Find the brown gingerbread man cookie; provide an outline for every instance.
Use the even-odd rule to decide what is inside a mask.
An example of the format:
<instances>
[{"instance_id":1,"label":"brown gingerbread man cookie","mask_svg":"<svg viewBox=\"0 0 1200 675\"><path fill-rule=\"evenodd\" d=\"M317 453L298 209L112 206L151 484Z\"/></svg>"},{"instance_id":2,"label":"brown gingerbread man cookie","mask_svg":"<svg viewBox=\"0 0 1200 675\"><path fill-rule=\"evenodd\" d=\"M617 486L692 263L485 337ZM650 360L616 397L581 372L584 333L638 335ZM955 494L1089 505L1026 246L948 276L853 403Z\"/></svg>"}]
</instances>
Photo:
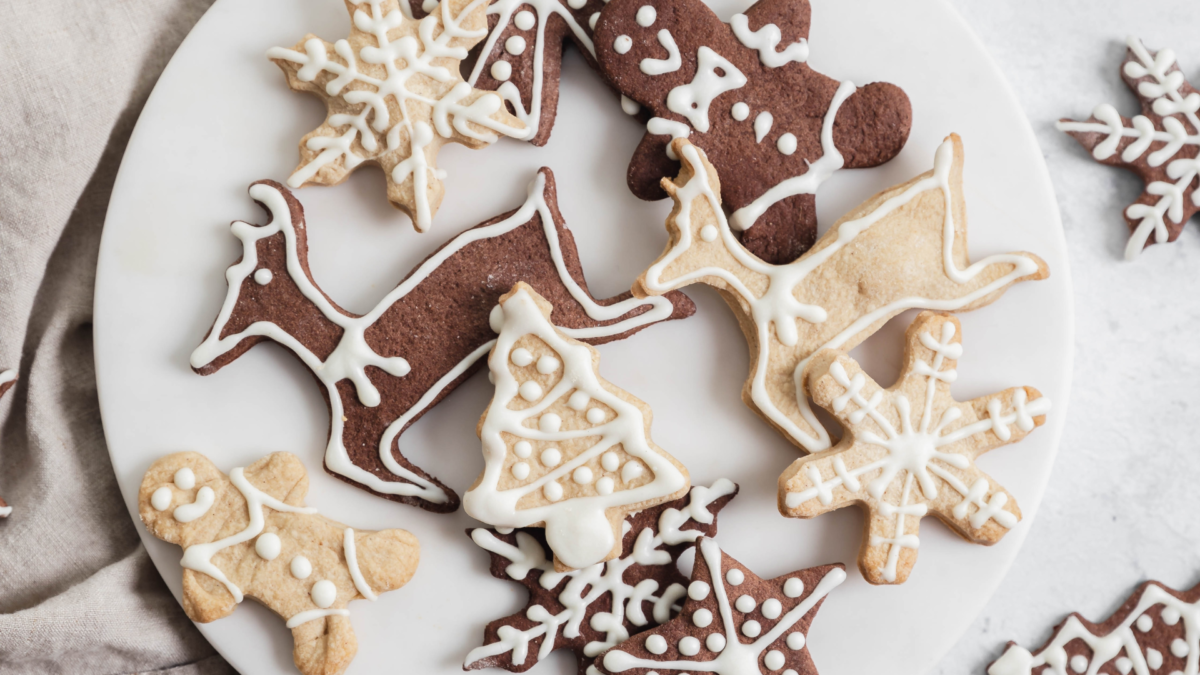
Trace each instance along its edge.
<instances>
[{"instance_id":1,"label":"brown gingerbread man cookie","mask_svg":"<svg viewBox=\"0 0 1200 675\"><path fill-rule=\"evenodd\" d=\"M670 622L626 640L598 657L595 662L596 671L602 675L618 674L625 675L686 675L699 672L735 675L790 673L814 675L818 673L806 647L808 630L827 595L847 578L841 564L810 568L765 580L728 555L710 538L701 538L696 545L695 563L681 612Z\"/></svg>"},{"instance_id":2,"label":"brown gingerbread man cookie","mask_svg":"<svg viewBox=\"0 0 1200 675\"><path fill-rule=\"evenodd\" d=\"M139 491L138 504L141 520L156 537L183 547L183 609L194 622L207 623L230 615L245 596L254 598L285 619L294 636L294 663L304 675L337 675L347 668L358 649L347 606L353 599L376 599L378 594L400 588L410 580L419 562L419 543L407 530L358 531L316 514L315 509L302 506L308 489L307 473L299 460L289 453L277 452L226 476L202 454L183 451L157 460L146 473Z\"/></svg>"},{"instance_id":3,"label":"brown gingerbread man cookie","mask_svg":"<svg viewBox=\"0 0 1200 675\"><path fill-rule=\"evenodd\" d=\"M648 110L652 118L629 166L628 180L631 190L642 199L663 199L659 180L678 171L669 141L684 136L704 150L723 178L722 200L733 212L731 222L745 246L763 260L777 265L791 262L815 243L817 229L814 195L822 182L837 169L873 167L889 160L904 147L911 124L911 106L904 92L892 84L876 83L859 88L818 73L807 65L810 7L807 0L761 0L725 24L700 0L612 0L601 13L594 39L601 71L619 91Z\"/></svg>"},{"instance_id":4,"label":"brown gingerbread man cookie","mask_svg":"<svg viewBox=\"0 0 1200 675\"><path fill-rule=\"evenodd\" d=\"M354 315L339 307L320 290L308 269L306 228L302 206L286 188L269 180L252 185L249 194L267 210L271 220L260 226L236 221L231 230L243 243L243 257L226 273L229 286L225 302L206 339L190 357L194 371L206 375L216 372L262 341L270 339L290 349L315 375L330 407L331 425L324 466L332 475L387 498L439 513L457 510L459 495L403 457L398 440L405 429L476 371L496 339L493 317L499 298L521 279L533 284L554 303L554 323L576 338L596 344L625 337L655 322L692 315L695 306L680 292L667 298L635 299L628 294L597 301L589 294L573 239L557 208L553 174L544 168L531 184L525 205L462 233L426 259L365 316Z\"/></svg>"},{"instance_id":5,"label":"brown gingerbread man cookie","mask_svg":"<svg viewBox=\"0 0 1200 675\"><path fill-rule=\"evenodd\" d=\"M641 511L626 522L621 557L585 569L555 572L551 551L541 531L523 529L502 535L488 528L468 531L475 543L491 553L491 572L494 577L518 582L530 591L526 608L486 625L484 645L468 653L464 668L470 670L494 667L524 673L556 649L572 649L582 675L598 654L633 635L670 620L677 612L676 606L686 593L687 579L678 572L677 560L700 536L715 536L717 514L737 494L738 486L722 478L709 487L694 487L686 497Z\"/></svg>"},{"instance_id":6,"label":"brown gingerbread man cookie","mask_svg":"<svg viewBox=\"0 0 1200 675\"><path fill-rule=\"evenodd\" d=\"M17 374L15 370L2 370L0 373L0 397L3 397L14 385L17 379ZM13 509L0 497L0 517L7 517L11 514Z\"/></svg>"},{"instance_id":7,"label":"brown gingerbread man cookie","mask_svg":"<svg viewBox=\"0 0 1200 675\"><path fill-rule=\"evenodd\" d=\"M1124 210L1124 217L1132 233L1125 250L1126 260L1134 260L1147 245L1176 241L1187 221L1200 210L1200 92L1187 81L1177 63L1175 54L1170 48L1150 53L1138 38L1130 37L1127 41L1128 49L1121 70L1123 80L1138 97L1142 113L1132 118L1122 117L1111 104L1098 104L1088 121L1080 122L1064 118L1056 126L1077 140L1100 163L1130 170L1142 179L1145 189L1135 202Z\"/></svg>"},{"instance_id":8,"label":"brown gingerbread man cookie","mask_svg":"<svg viewBox=\"0 0 1200 675\"><path fill-rule=\"evenodd\" d=\"M1071 675L1079 673L1113 675L1149 675L1153 673L1194 675L1200 662L1200 584L1186 591L1176 591L1156 581L1147 581L1140 586L1117 611L1102 623L1092 623L1075 612L1056 627L1052 636L1041 648L1033 653L1011 641L1002 656L989 666L987 675Z\"/></svg>"}]
</instances>

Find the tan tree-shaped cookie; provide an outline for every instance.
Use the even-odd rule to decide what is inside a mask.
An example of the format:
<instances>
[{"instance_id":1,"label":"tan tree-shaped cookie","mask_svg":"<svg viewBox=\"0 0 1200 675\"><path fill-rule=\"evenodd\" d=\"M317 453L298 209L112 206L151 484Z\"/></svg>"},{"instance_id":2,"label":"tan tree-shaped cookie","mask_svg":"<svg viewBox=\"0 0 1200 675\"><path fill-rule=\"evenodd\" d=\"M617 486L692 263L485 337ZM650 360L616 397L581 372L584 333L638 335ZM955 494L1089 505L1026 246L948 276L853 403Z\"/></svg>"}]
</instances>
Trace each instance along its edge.
<instances>
[{"instance_id":1,"label":"tan tree-shaped cookie","mask_svg":"<svg viewBox=\"0 0 1200 675\"><path fill-rule=\"evenodd\" d=\"M477 429L483 445L485 469L462 501L467 514L497 528L544 527L557 570L579 569L620 556L623 521L628 514L683 496L690 485L687 469L650 440L651 411L648 405L598 376L599 356L595 349L564 334L550 322L552 305L521 281L501 299L494 317L500 332L488 362L496 392Z\"/></svg>"},{"instance_id":2,"label":"tan tree-shaped cookie","mask_svg":"<svg viewBox=\"0 0 1200 675\"><path fill-rule=\"evenodd\" d=\"M0 397L3 397L6 392L14 385L17 378L16 370L5 370L0 372ZM7 517L11 514L13 509L0 497L0 517Z\"/></svg>"},{"instance_id":3,"label":"tan tree-shaped cookie","mask_svg":"<svg viewBox=\"0 0 1200 675\"><path fill-rule=\"evenodd\" d=\"M956 363L962 352L960 323L950 315L922 312L907 331L905 356L900 376L893 388L881 389L846 353L825 349L812 360L803 374L813 400L834 415L847 431L839 445L796 461L779 478L779 508L788 517L811 518L851 504L860 504L867 513L866 531L858 565L869 583L904 583L917 558L919 521L926 515L933 514L969 542L989 545L998 542L1022 516L1013 498L974 464L977 457L992 449L1019 440L1044 422L1051 402L1032 387L1019 387L959 404L949 391L957 376Z\"/></svg>"},{"instance_id":4,"label":"tan tree-shaped cookie","mask_svg":"<svg viewBox=\"0 0 1200 675\"><path fill-rule=\"evenodd\" d=\"M357 598L376 599L378 593L398 589L411 579L419 559L419 543L405 530L357 531L316 514L316 510L302 506L309 485L303 464L291 453L278 452L224 476L203 454L184 452L158 459L146 473L138 495L141 520L156 537L183 547L183 608L191 619L203 624L230 615L245 596L255 598L286 620L294 639L294 662L304 675L335 675L346 670L358 647L348 616L347 603Z\"/></svg>"},{"instance_id":5,"label":"tan tree-shaped cookie","mask_svg":"<svg viewBox=\"0 0 1200 675\"><path fill-rule=\"evenodd\" d=\"M386 176L389 201L410 216L418 231L427 231L444 195L443 172L436 168L437 151L448 141L479 149L497 140L497 133L519 138L526 136L526 125L507 111L499 94L474 89L460 75L460 62L468 56L468 50L487 35L486 0L445 0L433 13L418 21L404 17L396 0L345 0L353 22L350 36L331 45L310 33L293 48L272 48L267 55L284 70L292 90L313 93L325 100L328 110L326 122L300 140L301 163L287 182L294 189L308 184L337 185L363 162L380 164Z\"/></svg>"}]
</instances>

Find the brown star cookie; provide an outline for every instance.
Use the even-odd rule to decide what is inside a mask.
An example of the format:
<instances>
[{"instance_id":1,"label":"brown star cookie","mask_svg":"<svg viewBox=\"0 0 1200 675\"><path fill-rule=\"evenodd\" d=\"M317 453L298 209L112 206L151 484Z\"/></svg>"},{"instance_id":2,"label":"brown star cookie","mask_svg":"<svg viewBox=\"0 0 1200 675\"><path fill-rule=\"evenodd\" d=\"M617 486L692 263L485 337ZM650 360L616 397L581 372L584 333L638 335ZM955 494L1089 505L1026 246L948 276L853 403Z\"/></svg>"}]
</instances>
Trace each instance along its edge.
<instances>
[{"instance_id":1,"label":"brown star cookie","mask_svg":"<svg viewBox=\"0 0 1200 675\"><path fill-rule=\"evenodd\" d=\"M494 667L524 673L556 649L570 649L575 653L582 675L600 652L654 625L665 623L678 612L677 603L684 597L687 580L679 572L675 561L698 537L716 535L716 515L737 494L737 486L725 478L708 487L693 487L688 496L641 511L627 520L621 557L583 569L563 573L554 571L551 552L540 530L520 530L502 535L488 528L469 531L473 540L491 553L491 574L497 578L517 581L530 591L526 609L487 624L484 645L470 652L463 669L471 670Z\"/></svg>"},{"instance_id":2,"label":"brown star cookie","mask_svg":"<svg viewBox=\"0 0 1200 675\"><path fill-rule=\"evenodd\" d=\"M840 168L873 167L889 160L903 148L911 126L911 106L904 92L892 84L876 83L859 88L818 73L807 65L810 7L807 0L760 0L726 25L700 0L612 0L603 11L594 38L601 71L619 91L648 110L653 116L629 166L628 180L631 190L642 199L663 199L659 180L678 171L668 142L683 135L704 150L723 177L722 199L733 212L731 222L747 248L768 263L789 263L814 244L817 228L814 194L823 180Z\"/></svg>"},{"instance_id":3,"label":"brown star cookie","mask_svg":"<svg viewBox=\"0 0 1200 675\"><path fill-rule=\"evenodd\" d=\"M269 180L253 184L249 194L267 210L271 221L261 226L236 221L231 230L243 243L243 257L227 272L228 294L211 331L190 358L193 369L204 376L218 371L261 341L273 340L288 348L313 372L331 409L331 430L324 463L332 475L387 498L437 512L452 512L459 506L458 494L404 458L397 442L404 430L477 370L495 340L492 316L499 298L521 279L533 284L554 303L553 322L573 336L597 344L627 336L654 322L691 316L695 306L682 294L652 301L632 299L628 293L598 302L589 294L572 237L557 209L553 175L544 168L532 183L524 206L472 228L447 243L416 268L367 315L356 316L339 307L320 290L308 269L306 228L302 206L286 188Z\"/></svg>"},{"instance_id":4,"label":"brown star cookie","mask_svg":"<svg viewBox=\"0 0 1200 675\"><path fill-rule=\"evenodd\" d=\"M1050 640L1033 653L1011 641L1002 656L989 666L987 675L1065 675L1071 673L1118 675L1160 673L1195 673L1200 655L1200 584L1186 591L1176 591L1156 581L1146 581L1104 623L1092 623L1075 612L1056 627Z\"/></svg>"},{"instance_id":5,"label":"brown star cookie","mask_svg":"<svg viewBox=\"0 0 1200 675\"><path fill-rule=\"evenodd\" d=\"M1171 49L1149 52L1139 39L1130 36L1126 56L1121 69L1122 78L1138 97L1143 113L1132 118L1122 117L1110 103L1097 106L1087 121L1059 120L1058 128L1072 136L1101 163L1130 170L1141 178L1145 185L1143 192L1123 213L1132 234L1125 250L1125 258L1132 261L1147 245L1176 241L1187 221L1200 210L1200 92L1187 82Z\"/></svg>"},{"instance_id":6,"label":"brown star cookie","mask_svg":"<svg viewBox=\"0 0 1200 675\"><path fill-rule=\"evenodd\" d=\"M703 538L696 544L696 558L682 611L670 622L632 638L602 654L594 662L599 673L637 675L685 675L698 672L731 673L796 673L800 675L816 675L816 669L806 647L808 630L826 595L847 578L840 564L805 569L772 579L763 579L723 552L713 539Z\"/></svg>"},{"instance_id":7,"label":"brown star cookie","mask_svg":"<svg viewBox=\"0 0 1200 675\"><path fill-rule=\"evenodd\" d=\"M492 144L499 134L520 138L528 133L524 124L506 111L499 95L475 89L460 76L460 63L485 33L487 0L445 0L433 14L417 21L403 15L397 0L344 0L353 23L350 36L332 45L311 34L292 48L272 48L267 55L284 71L291 89L322 97L328 108L326 122L300 140L301 163L287 182L292 187L339 184L361 163L378 164L385 172L389 202L409 215L418 231L427 231L444 195L443 172L435 167L438 150L451 141L476 149Z\"/></svg>"}]
</instances>

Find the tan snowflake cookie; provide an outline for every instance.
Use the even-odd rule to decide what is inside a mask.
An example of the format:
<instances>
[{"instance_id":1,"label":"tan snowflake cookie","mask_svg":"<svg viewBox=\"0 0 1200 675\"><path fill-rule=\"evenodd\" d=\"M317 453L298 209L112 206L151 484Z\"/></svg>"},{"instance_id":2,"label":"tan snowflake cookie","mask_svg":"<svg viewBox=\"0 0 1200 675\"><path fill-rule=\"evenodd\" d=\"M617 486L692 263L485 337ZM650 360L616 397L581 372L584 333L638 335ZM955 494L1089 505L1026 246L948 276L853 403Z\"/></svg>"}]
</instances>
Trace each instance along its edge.
<instances>
[{"instance_id":1,"label":"tan snowflake cookie","mask_svg":"<svg viewBox=\"0 0 1200 675\"><path fill-rule=\"evenodd\" d=\"M839 420L847 432L836 447L795 461L779 478L779 508L785 516L810 518L856 503L867 512L866 530L858 564L865 578L873 584L904 583L917 559L919 521L926 515L934 515L971 543L996 544L1022 517L1013 497L974 464L976 459L988 450L1018 441L1044 422L1051 402L1032 387L1018 387L959 404L949 391L957 376L956 364L962 353L961 328L956 317L923 311L907 331L905 355L899 381L889 389L880 388L844 351L822 350L809 363L803 376L813 400Z\"/></svg>"},{"instance_id":2,"label":"tan snowflake cookie","mask_svg":"<svg viewBox=\"0 0 1200 675\"><path fill-rule=\"evenodd\" d=\"M389 202L410 216L417 230L426 232L444 196L443 172L436 168L437 153L445 143L456 142L476 150L492 143L502 134L521 139L528 134L525 124L508 112L499 94L475 89L460 76L460 62L468 56L468 51L487 35L486 0L445 0L433 13L418 21L405 17L396 0L345 1L353 23L350 36L331 45L310 33L293 48L272 48L267 55L284 70L292 90L311 93L325 100L328 110L326 122L300 140L301 163L286 183L295 189L309 184L336 185L362 163L378 164L385 172Z\"/></svg>"},{"instance_id":3,"label":"tan snowflake cookie","mask_svg":"<svg viewBox=\"0 0 1200 675\"><path fill-rule=\"evenodd\" d=\"M245 596L255 598L286 620L294 638L294 663L304 675L335 675L346 670L358 648L346 607L357 598L376 599L378 593L398 589L411 579L419 559L419 544L413 535L405 530L357 531L316 514L316 510L302 506L308 487L307 471L293 454L278 452L224 476L203 454L184 452L164 457L153 464L142 481L138 502L141 519L156 537L183 547L183 608L190 619L203 624L230 615Z\"/></svg>"},{"instance_id":4,"label":"tan snowflake cookie","mask_svg":"<svg viewBox=\"0 0 1200 675\"><path fill-rule=\"evenodd\" d=\"M501 298L492 318L499 335L488 362L496 394L478 425L485 461L484 471L463 499L464 510L473 517L496 528L544 527L557 571L580 569L620 556L622 546L622 529L627 515L683 496L691 483L686 468L650 440L651 411L648 405L598 376L599 354L593 347L569 337L549 322L552 305L521 281Z\"/></svg>"}]
</instances>

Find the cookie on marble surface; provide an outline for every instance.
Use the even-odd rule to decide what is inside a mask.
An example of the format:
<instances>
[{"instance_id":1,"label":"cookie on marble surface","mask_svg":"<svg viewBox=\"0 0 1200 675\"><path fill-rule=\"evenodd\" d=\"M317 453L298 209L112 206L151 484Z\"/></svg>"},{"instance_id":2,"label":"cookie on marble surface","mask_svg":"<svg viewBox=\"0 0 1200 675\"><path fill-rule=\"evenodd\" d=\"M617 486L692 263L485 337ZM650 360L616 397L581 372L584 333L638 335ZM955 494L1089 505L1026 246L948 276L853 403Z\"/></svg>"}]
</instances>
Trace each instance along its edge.
<instances>
[{"instance_id":1,"label":"cookie on marble surface","mask_svg":"<svg viewBox=\"0 0 1200 675\"><path fill-rule=\"evenodd\" d=\"M623 524L629 514L684 496L690 484L687 468L650 439L652 413L649 405L599 376L599 354L593 347L570 337L551 323L554 306L523 281L501 298L495 317L499 335L487 361L496 393L476 427L483 446L484 470L463 499L465 513L496 528L544 527L556 570L582 569L620 556Z\"/></svg>"},{"instance_id":2,"label":"cookie on marble surface","mask_svg":"<svg viewBox=\"0 0 1200 675\"><path fill-rule=\"evenodd\" d=\"M1058 122L1058 128L1075 138L1098 162L1132 171L1144 182L1144 190L1136 201L1125 209L1124 217L1132 233L1125 250L1126 260L1134 260L1148 245L1176 241L1185 225L1200 209L1200 92L1187 81L1176 60L1175 51L1168 49L1150 53L1139 39L1132 36L1126 39L1128 48L1121 69L1122 80L1137 95L1142 113L1129 119L1121 115L1113 105L1105 103L1097 106L1088 120L1080 122L1065 118Z\"/></svg>"},{"instance_id":3,"label":"cookie on marble surface","mask_svg":"<svg viewBox=\"0 0 1200 675\"><path fill-rule=\"evenodd\" d=\"M407 530L358 531L316 514L316 509L302 506L308 489L307 473L298 458L286 452L274 453L244 468L234 468L227 477L207 458L195 452L181 452L158 459L146 473L137 496L142 523L158 538L183 547L183 609L194 622L207 623L230 615L245 596L254 598L285 619L294 638L294 663L303 675L335 675L346 671L358 648L347 605L357 599L376 600L378 594L400 588L412 578L419 560L419 543Z\"/></svg>"},{"instance_id":4,"label":"cookie on marble surface","mask_svg":"<svg viewBox=\"0 0 1200 675\"><path fill-rule=\"evenodd\" d=\"M721 199L733 213L730 223L745 246L759 258L776 265L791 262L815 243L817 231L815 195L822 182L839 169L877 166L897 155L907 141L912 115L907 95L895 85L874 82L861 88L820 74L807 65L811 7L807 0L760 0L725 24L700 0L613 0L602 10L595 34L596 53L603 73L620 92L647 110L652 118L629 166L628 180L631 190L642 199L663 199L660 180L679 171L669 141L685 136L704 151L723 177Z\"/></svg>"}]
</instances>

